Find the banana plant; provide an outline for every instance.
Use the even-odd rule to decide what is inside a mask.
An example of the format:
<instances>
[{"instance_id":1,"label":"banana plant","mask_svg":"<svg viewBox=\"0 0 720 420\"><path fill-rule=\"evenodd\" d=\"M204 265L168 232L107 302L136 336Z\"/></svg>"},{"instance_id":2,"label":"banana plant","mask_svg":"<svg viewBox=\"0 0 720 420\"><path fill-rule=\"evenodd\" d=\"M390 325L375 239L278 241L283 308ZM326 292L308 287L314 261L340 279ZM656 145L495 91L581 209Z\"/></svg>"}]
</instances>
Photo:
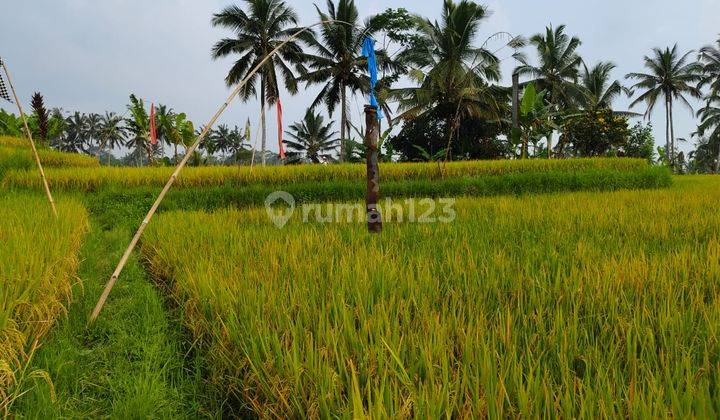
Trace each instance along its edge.
<instances>
[{"instance_id":1,"label":"banana plant","mask_svg":"<svg viewBox=\"0 0 720 420\"><path fill-rule=\"evenodd\" d=\"M195 135L195 130L192 121L187 120L187 117L185 113L178 113L180 114L175 114L171 126L168 131L168 136L170 141L174 146L174 151L175 161L177 161L178 155L177 149L180 144L187 151L188 146L193 143Z\"/></svg>"},{"instance_id":2,"label":"banana plant","mask_svg":"<svg viewBox=\"0 0 720 420\"><path fill-rule=\"evenodd\" d=\"M537 144L543 139L547 139L548 145L548 156L550 156L552 131L559 128L553 120L555 115L545 101L546 91L537 92L534 83L528 83L525 88L520 106L519 112L520 128L513 128L510 136L511 140L516 146L520 145L521 149L521 158L524 159L528 157L528 151L529 143L532 142L537 149Z\"/></svg>"},{"instance_id":3,"label":"banana plant","mask_svg":"<svg viewBox=\"0 0 720 420\"><path fill-rule=\"evenodd\" d=\"M446 148L441 149L434 154L431 153L421 146L417 145L412 145L420 154L422 158L422 161L427 162L438 162L444 158L446 154Z\"/></svg>"},{"instance_id":4,"label":"banana plant","mask_svg":"<svg viewBox=\"0 0 720 420\"><path fill-rule=\"evenodd\" d=\"M395 152L390 141L390 135L394 127L391 125L379 135L378 142L378 160L381 162L392 162L392 159ZM345 161L364 161L366 149L363 141L358 142L353 139L348 141L348 144L349 153L346 152ZM360 127L355 126L351 121L350 126L361 139L364 139L365 135L365 127L361 125Z\"/></svg>"}]
</instances>

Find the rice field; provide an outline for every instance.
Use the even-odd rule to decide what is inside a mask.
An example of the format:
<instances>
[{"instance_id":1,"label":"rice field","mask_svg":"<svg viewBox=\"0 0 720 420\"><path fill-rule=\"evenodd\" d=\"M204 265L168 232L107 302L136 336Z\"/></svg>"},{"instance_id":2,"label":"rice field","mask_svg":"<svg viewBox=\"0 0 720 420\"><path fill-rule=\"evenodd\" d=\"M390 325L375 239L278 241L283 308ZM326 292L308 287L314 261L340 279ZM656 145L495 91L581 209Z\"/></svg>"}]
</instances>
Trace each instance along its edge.
<instances>
[{"instance_id":1,"label":"rice field","mask_svg":"<svg viewBox=\"0 0 720 420\"><path fill-rule=\"evenodd\" d=\"M16 138L18 137L4 136L0 135L0 147L30 147L29 141L26 139Z\"/></svg>"},{"instance_id":2,"label":"rice field","mask_svg":"<svg viewBox=\"0 0 720 420\"><path fill-rule=\"evenodd\" d=\"M720 177L671 177L669 171L634 159L600 159L394 164L381 164L382 197L395 199L381 236L368 235L360 210L350 222L348 212L331 212L332 206L364 195L364 165L186 168L141 242L142 264L120 279L120 295L132 293L135 307L113 293L106 323L89 327L85 318L98 293L85 296L56 337L46 334L67 307L78 266L78 251L92 216L94 239L83 248L91 257L82 277L97 282L107 278L128 236L173 168L107 168L90 157L40 150L51 186L59 197L60 223L51 218L26 141L0 137L0 237L6 244L0 253L0 409L29 392L20 405L20 416L100 416L110 413L141 417L167 415L211 413L248 417L436 418L441 417L717 417L720 412L720 343L720 211ZM299 207L284 229L277 228L260 205L269 193L281 189L293 194ZM410 223L408 216L424 214L429 197L455 197L452 222ZM57 382L61 388L22 385L29 371ZM152 323L137 322L148 298L156 304ZM213 402L195 399L206 382ZM318 203L306 224L302 204ZM186 334L175 337L169 328L173 324L182 325ZM45 345L55 354L29 359ZM111 249L103 245L106 235L115 238ZM161 294L175 303L163 309ZM144 279L145 271L154 278L156 288ZM101 410L91 400L109 400Z\"/></svg>"},{"instance_id":3,"label":"rice field","mask_svg":"<svg viewBox=\"0 0 720 420\"><path fill-rule=\"evenodd\" d=\"M45 197L20 194L0 195L0 239L3 244L0 248L0 409L5 408L17 396L12 393L13 387L23 372L28 359L39 344L39 340L50 330L58 316L62 314L70 297L71 286L78 281L75 274L78 263L77 255L83 235L88 227L88 215L81 203L62 199L58 204L59 219L55 219Z\"/></svg>"},{"instance_id":4,"label":"rice field","mask_svg":"<svg viewBox=\"0 0 720 420\"><path fill-rule=\"evenodd\" d=\"M597 192L486 198L459 198L455 204L456 218L452 223L386 223L382 236L370 236L363 223L302 223L298 211L282 230L275 227L262 209L164 213L150 225L141 249L149 270L182 309L182 321L208 365L209 379L223 395L231 394L251 417L369 417L419 418L536 417L713 418L720 415L720 190L720 177L684 177L670 190Z\"/></svg>"},{"instance_id":5,"label":"rice field","mask_svg":"<svg viewBox=\"0 0 720 420\"><path fill-rule=\"evenodd\" d=\"M559 172L564 173L574 173L586 171L603 171L632 172L650 168L646 161L639 159L622 159L594 158L589 159L555 160L476 161L452 162L446 164L430 163L385 163L381 165L381 174L383 181L432 180L454 178L471 178L483 176L499 176L515 174L533 174ZM362 182L365 178L367 168L360 164L326 165L293 165L273 167L189 167L182 172L174 184L176 188L229 186L238 187L263 185L270 186L279 186L296 183L310 183L344 181ZM175 169L170 167L131 168L127 167L91 167L87 168L55 168L47 171L48 181L54 186L61 189L88 192L107 187L132 188L143 187L162 187ZM32 171L17 170L6 173L3 182L4 187L41 188L41 182ZM85 165L69 164L64 166L78 167Z\"/></svg>"},{"instance_id":6,"label":"rice field","mask_svg":"<svg viewBox=\"0 0 720 420\"><path fill-rule=\"evenodd\" d=\"M40 179L36 170L36 165L32 151L28 140L11 137L4 137L0 136L0 177L7 172L15 170L24 173L29 179L36 180L40 184ZM49 168L71 167L74 168L94 168L96 171L100 164L96 158L78 154L65 153L45 148L38 148L38 154L44 167Z\"/></svg>"}]
</instances>

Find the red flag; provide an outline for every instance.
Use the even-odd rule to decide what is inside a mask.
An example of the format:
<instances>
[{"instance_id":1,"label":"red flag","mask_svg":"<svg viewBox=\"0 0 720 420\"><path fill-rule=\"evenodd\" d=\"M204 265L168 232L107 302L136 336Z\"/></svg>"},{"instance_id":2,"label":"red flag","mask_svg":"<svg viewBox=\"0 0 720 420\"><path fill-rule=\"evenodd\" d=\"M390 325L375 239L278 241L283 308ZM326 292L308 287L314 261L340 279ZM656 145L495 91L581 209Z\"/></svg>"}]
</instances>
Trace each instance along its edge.
<instances>
[{"instance_id":1,"label":"red flag","mask_svg":"<svg viewBox=\"0 0 720 420\"><path fill-rule=\"evenodd\" d=\"M279 151L279 155L281 159L285 159L285 154L284 147L282 139L283 139L283 132L282 113L283 115L282 104L280 98L278 97L276 105L277 115L278 137Z\"/></svg>"},{"instance_id":2,"label":"red flag","mask_svg":"<svg viewBox=\"0 0 720 420\"><path fill-rule=\"evenodd\" d=\"M154 104L151 104L150 115L150 130L151 144L156 146L157 142L157 134L155 118L155 111Z\"/></svg>"}]
</instances>

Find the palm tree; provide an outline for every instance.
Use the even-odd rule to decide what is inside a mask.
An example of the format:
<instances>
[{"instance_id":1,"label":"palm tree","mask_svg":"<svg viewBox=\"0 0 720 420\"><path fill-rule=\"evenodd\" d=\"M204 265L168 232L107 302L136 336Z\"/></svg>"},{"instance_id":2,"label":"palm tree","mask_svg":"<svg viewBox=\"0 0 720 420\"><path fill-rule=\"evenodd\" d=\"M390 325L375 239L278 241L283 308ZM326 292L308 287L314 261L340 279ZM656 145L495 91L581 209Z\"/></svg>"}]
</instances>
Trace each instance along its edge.
<instances>
[{"instance_id":1,"label":"palm tree","mask_svg":"<svg viewBox=\"0 0 720 420\"><path fill-rule=\"evenodd\" d=\"M697 135L702 137L707 135L706 140L707 148L717 148L716 154L717 158L715 164L715 172L720 174L720 97L716 97L708 102L707 105L698 111L698 117L701 121L701 123L698 127Z\"/></svg>"},{"instance_id":2,"label":"palm tree","mask_svg":"<svg viewBox=\"0 0 720 420\"><path fill-rule=\"evenodd\" d=\"M580 94L577 84L579 73L579 67L582 59L576 52L581 43L578 37L569 37L565 32L565 25L561 25L554 29L551 25L547 27L544 35L540 33L531 37L529 43L536 48L539 64L535 66L529 64L522 56L520 60L523 64L514 71L523 76L530 76L537 89L547 91L547 99L555 111L572 106L575 100Z\"/></svg>"},{"instance_id":3,"label":"palm tree","mask_svg":"<svg viewBox=\"0 0 720 420\"><path fill-rule=\"evenodd\" d=\"M230 128L225 124L219 124L216 128L211 130L208 137L216 146L221 153L225 153L227 150L229 145L231 132Z\"/></svg>"},{"instance_id":4,"label":"palm tree","mask_svg":"<svg viewBox=\"0 0 720 420\"><path fill-rule=\"evenodd\" d=\"M500 120L506 107L507 95L492 84L500 79L499 58L482 46L477 48L473 43L479 31L481 22L487 17L486 8L471 1L463 0L458 3L446 0L443 5L442 21L438 22L416 17L419 35L416 45L405 54L404 60L412 67L411 77L420 85L412 88L394 89L391 95L399 101L399 118L412 119L430 112L438 112L446 121L448 144L446 151L449 157L451 136L459 129L461 119L468 117Z\"/></svg>"},{"instance_id":5,"label":"palm tree","mask_svg":"<svg viewBox=\"0 0 720 420\"><path fill-rule=\"evenodd\" d=\"M710 87L710 92L707 97L710 98L720 96L720 38L716 42L717 46L709 45L706 46L701 49L699 58L703 68L703 74L699 89L706 85Z\"/></svg>"},{"instance_id":6,"label":"palm tree","mask_svg":"<svg viewBox=\"0 0 720 420\"><path fill-rule=\"evenodd\" d=\"M233 159L234 163L237 164L239 160L241 152L249 150L245 146L244 142L246 138L245 134L237 125L233 129L228 132L223 142L224 150L230 153L230 155Z\"/></svg>"},{"instance_id":7,"label":"palm tree","mask_svg":"<svg viewBox=\"0 0 720 420\"><path fill-rule=\"evenodd\" d=\"M626 76L627 79L637 80L636 84L631 87L632 90L642 90L641 94L630 104L631 108L643 101L647 104L647 109L645 114L646 118L650 116L658 100L662 96L665 102L666 120L666 147L670 164L675 165L675 149L673 115L673 105L676 100L684 104L692 111L692 108L685 95L695 98L701 98L701 91L694 85L702 79L700 74L701 66L695 62L687 62L692 51L679 56L677 44L672 49L668 48L664 50L657 48L653 49L653 55L644 57L645 67L651 72L647 73L631 73Z\"/></svg>"},{"instance_id":8,"label":"palm tree","mask_svg":"<svg viewBox=\"0 0 720 420\"><path fill-rule=\"evenodd\" d=\"M100 126L100 137L98 146L101 151L106 148L111 151L118 147L124 146L126 139L126 129L123 123L123 118L112 112L106 112L104 116L101 117Z\"/></svg>"},{"instance_id":9,"label":"palm tree","mask_svg":"<svg viewBox=\"0 0 720 420\"><path fill-rule=\"evenodd\" d=\"M102 116L95 113L91 113L86 116L86 136L88 148L92 148L93 142L97 142L101 141L101 134Z\"/></svg>"},{"instance_id":10,"label":"palm tree","mask_svg":"<svg viewBox=\"0 0 720 420\"><path fill-rule=\"evenodd\" d=\"M226 124L222 124L210 132L210 139L215 145L216 149L222 153L229 153L234 159L236 163L239 152L246 150L243 144L245 136L237 125L231 129Z\"/></svg>"},{"instance_id":11,"label":"palm tree","mask_svg":"<svg viewBox=\"0 0 720 420\"><path fill-rule=\"evenodd\" d=\"M158 144L164 143L169 146L173 145L169 135L175 120L175 113L172 108L165 105L159 104L155 106L156 135L157 135Z\"/></svg>"},{"instance_id":12,"label":"palm tree","mask_svg":"<svg viewBox=\"0 0 720 420\"><path fill-rule=\"evenodd\" d=\"M623 93L630 93L618 80L611 81L611 72L617 67L613 62L601 62L589 69L585 63L583 63L583 71L580 78L580 85L583 93L579 98L579 104L581 108L585 110L596 111L602 109L612 109L612 103Z\"/></svg>"},{"instance_id":13,"label":"palm tree","mask_svg":"<svg viewBox=\"0 0 720 420\"><path fill-rule=\"evenodd\" d=\"M285 132L293 139L283 141L292 152L291 152L296 161L303 157L314 163L319 163L323 161L328 161L331 157L331 153L335 151L338 140L334 138L338 133L331 131L333 123L324 124L324 119L321 115L313 113L312 109L308 109L303 120L295 123L289 127L291 131Z\"/></svg>"},{"instance_id":14,"label":"palm tree","mask_svg":"<svg viewBox=\"0 0 720 420\"><path fill-rule=\"evenodd\" d=\"M84 153L88 150L86 146L87 140L88 127L86 115L76 111L74 114L65 119L65 135L59 145L59 150L64 152L79 153Z\"/></svg>"},{"instance_id":15,"label":"palm tree","mask_svg":"<svg viewBox=\"0 0 720 420\"><path fill-rule=\"evenodd\" d=\"M359 91L363 92L369 90L369 78L366 74L366 59L361 55L363 41L367 34L366 30L362 27L354 0L339 0L337 5L331 0L327 0L327 14L315 6L320 20L326 23L321 26L319 37L315 36L307 40L317 52L315 54L305 53L303 57L309 69L300 76L299 80L307 82L308 85L323 84L321 91L313 102L310 108L314 110L321 103L325 105L331 118L338 104L341 108L340 135L340 158L344 155L344 144L349 132L348 115L348 92L353 93ZM383 62L378 56L379 65Z\"/></svg>"},{"instance_id":16,"label":"palm tree","mask_svg":"<svg viewBox=\"0 0 720 420\"><path fill-rule=\"evenodd\" d=\"M215 44L212 50L213 59L217 59L231 55L239 55L225 79L227 85L232 86L240 82L276 48L289 39L297 30L298 18L294 11L281 0L245 0L249 10L247 13L238 6L229 6L213 16L212 24L232 30L235 37L222 39ZM265 116L266 106L275 104L279 97L278 72L283 80L287 90L292 94L297 93L297 83L291 65L298 71L302 71L301 58L302 50L298 42L292 41L286 45L262 67L255 77L249 80L241 92L242 99L246 101L252 96L258 94L260 99L262 134L262 163L265 164L265 154L267 133ZM260 83L259 94L257 90L258 78Z\"/></svg>"},{"instance_id":17,"label":"palm tree","mask_svg":"<svg viewBox=\"0 0 720 420\"><path fill-rule=\"evenodd\" d=\"M129 137L126 145L136 151L135 155L139 157L143 151L147 156L148 163L152 163L153 149L151 143L150 137L149 116L145 108L143 99L138 99L134 94L130 94L130 104L127 106L130 117L126 119L126 126Z\"/></svg>"}]
</instances>

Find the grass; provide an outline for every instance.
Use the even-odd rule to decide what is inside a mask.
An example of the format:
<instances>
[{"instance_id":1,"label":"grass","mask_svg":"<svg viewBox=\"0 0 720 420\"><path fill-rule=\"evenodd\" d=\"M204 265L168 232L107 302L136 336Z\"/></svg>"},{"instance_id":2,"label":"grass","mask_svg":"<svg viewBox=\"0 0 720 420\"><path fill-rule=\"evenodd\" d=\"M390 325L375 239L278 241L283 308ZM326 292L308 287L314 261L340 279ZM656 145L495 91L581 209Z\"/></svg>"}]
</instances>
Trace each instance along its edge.
<instances>
[{"instance_id":1,"label":"grass","mask_svg":"<svg viewBox=\"0 0 720 420\"><path fill-rule=\"evenodd\" d=\"M233 394L237 408L246 414L274 417L551 417L717 417L720 413L720 211L720 178L687 177L670 190L558 194L539 196L460 199L456 202L457 220L447 224L386 223L382 236L370 236L362 223L337 224L299 223L298 215L281 231L268 222L264 209L165 213L151 224L141 248L151 271L183 309L183 322L197 341L209 365L209 378L220 392Z\"/></svg>"},{"instance_id":2,"label":"grass","mask_svg":"<svg viewBox=\"0 0 720 420\"><path fill-rule=\"evenodd\" d=\"M66 317L61 318L44 340L33 359L29 369L46 372L53 382L34 380L24 388L25 394L13 406L13 415L32 418L190 418L219 417L222 399L218 402L204 390L202 357L196 357L192 345L176 321L177 314L167 306L164 297L148 279L142 266L132 257L102 314L94 324L88 326L88 316L129 239L129 232L121 226L103 231L94 220L82 248L78 274L81 280L73 288L74 299Z\"/></svg>"},{"instance_id":3,"label":"grass","mask_svg":"<svg viewBox=\"0 0 720 420\"><path fill-rule=\"evenodd\" d=\"M87 227L87 213L79 202L62 200L58 204L59 219L54 218L46 199L24 195L4 195L0 197L0 235L3 245L0 249L0 341L0 411L7 408L16 400L18 382L25 379L26 366L39 341L52 327L57 317L65 311L65 305L70 298L72 285L76 282L77 255L83 235Z\"/></svg>"},{"instance_id":4,"label":"grass","mask_svg":"<svg viewBox=\"0 0 720 420\"><path fill-rule=\"evenodd\" d=\"M573 173L592 171L631 172L648 168L647 162L640 159L596 159L487 161L451 162L445 166L435 163L383 163L380 167L382 182L451 179L460 179L518 174ZM191 167L184 170L175 183L175 188L212 187L284 186L294 183L330 183L344 181L359 183L364 180L366 168L360 164L338 165L295 165L276 167ZM81 169L71 168L47 170L47 176L52 186L59 189L87 192L110 187L122 188L161 187L166 183L174 169L169 167L135 168L102 167ZM41 186L36 176L30 172L19 170L8 172L3 182L4 187L37 188Z\"/></svg>"},{"instance_id":5,"label":"grass","mask_svg":"<svg viewBox=\"0 0 720 420\"><path fill-rule=\"evenodd\" d=\"M427 180L381 182L381 195L386 198L470 196L480 196L506 194L525 194L561 191L630 189L667 187L673 182L668 172L662 168L650 167L628 172L601 170L584 171L579 173L525 174L511 174L500 176L487 176L469 179L461 178L431 181ZM292 194L297 203L307 203L355 200L364 196L366 187L362 182L344 181L313 183L291 183L280 188L270 186L186 188L171 189L160 207L161 212L176 210L216 210L231 207L262 206L269 194L280 189ZM107 226L116 226L119 220L131 220L135 228L143 218L159 193L158 187L128 188L114 187L97 191L92 194L76 194L97 217L97 221Z\"/></svg>"}]
</instances>

